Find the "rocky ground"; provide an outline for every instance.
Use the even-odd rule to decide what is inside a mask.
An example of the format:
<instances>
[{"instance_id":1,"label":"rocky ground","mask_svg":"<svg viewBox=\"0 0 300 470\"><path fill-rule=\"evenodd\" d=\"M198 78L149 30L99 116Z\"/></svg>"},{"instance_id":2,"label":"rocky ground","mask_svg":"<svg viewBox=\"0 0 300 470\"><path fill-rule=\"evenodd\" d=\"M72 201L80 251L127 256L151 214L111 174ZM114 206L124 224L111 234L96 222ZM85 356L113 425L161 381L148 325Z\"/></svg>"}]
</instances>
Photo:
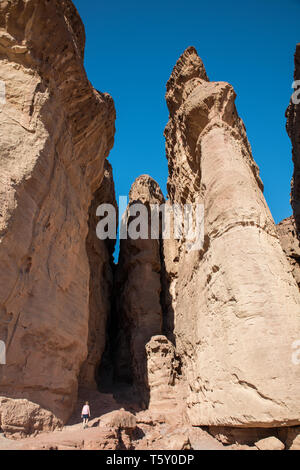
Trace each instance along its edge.
<instances>
[{"instance_id":1,"label":"rocky ground","mask_svg":"<svg viewBox=\"0 0 300 470\"><path fill-rule=\"evenodd\" d=\"M133 449L140 450L159 450L163 449L174 450L221 450L225 448L220 442L205 431L199 428L193 428L182 423L178 425L178 415L173 414L169 409L167 413L145 411L141 411L126 399L126 389L123 393L124 403L117 402L111 394L103 394L82 389L75 413L69 421L68 425L57 431L39 434L25 439L16 440L5 438L3 434L0 435L0 450L129 450ZM84 400L89 400L91 404L92 418L87 429L83 429L80 417L81 408Z\"/></svg>"},{"instance_id":2,"label":"rocky ground","mask_svg":"<svg viewBox=\"0 0 300 470\"><path fill-rule=\"evenodd\" d=\"M61 451L70 450L187 450L285 450L285 445L277 437L273 436L261 439L257 430L253 429L253 439L258 441L248 446L243 441L242 436L238 429L231 436L222 434L219 428L217 433L208 432L207 428L193 427L185 421L184 414L180 414L177 407L170 407L164 411L157 409L144 411L139 409L131 398L135 396L129 388L124 387L119 394L120 400L116 400L113 394L104 394L97 391L82 389L80 392L76 410L66 426L53 432L40 433L24 439L11 439L0 433L0 450L57 450ZM92 417L87 429L83 429L80 416L83 403L88 399L91 405Z\"/></svg>"}]
</instances>

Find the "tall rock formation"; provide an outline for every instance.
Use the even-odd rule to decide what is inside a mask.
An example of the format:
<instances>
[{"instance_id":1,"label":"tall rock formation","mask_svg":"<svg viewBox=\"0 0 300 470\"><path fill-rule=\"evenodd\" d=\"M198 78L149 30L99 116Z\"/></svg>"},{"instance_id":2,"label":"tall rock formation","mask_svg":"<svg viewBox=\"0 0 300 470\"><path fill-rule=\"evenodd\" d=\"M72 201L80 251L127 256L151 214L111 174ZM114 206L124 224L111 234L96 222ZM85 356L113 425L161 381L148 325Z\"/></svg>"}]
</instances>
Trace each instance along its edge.
<instances>
[{"instance_id":1,"label":"tall rock formation","mask_svg":"<svg viewBox=\"0 0 300 470\"><path fill-rule=\"evenodd\" d=\"M109 95L95 91L87 78L83 64L85 39L84 28L77 12L70 0L11 0L0 2L0 70L1 90L5 89L5 99L1 98L0 113L0 203L0 339L6 343L7 364L0 367L0 397L17 398L16 407L28 400L52 412L59 421L65 422L72 412L77 397L78 377L93 339L88 339L89 320L94 323L93 314L89 315L90 281L89 249L86 245L89 211L93 196L102 184L104 162L113 144L115 128L115 112L113 102ZM102 272L99 282L106 283Z\"/></svg>"},{"instance_id":2,"label":"tall rock formation","mask_svg":"<svg viewBox=\"0 0 300 470\"><path fill-rule=\"evenodd\" d=\"M292 206L297 229L299 237L300 227L300 103L296 104L299 99L299 92L296 93L291 101L286 113L287 121L287 126L286 124L287 131L292 143L293 151L294 173L293 175L291 193L291 202ZM295 81L300 80L300 43L296 45L295 60L295 66L294 79ZM296 87L298 90L299 86Z\"/></svg>"},{"instance_id":3,"label":"tall rock formation","mask_svg":"<svg viewBox=\"0 0 300 470\"><path fill-rule=\"evenodd\" d=\"M158 225L157 239L151 238L151 205L159 206L164 203L164 197L157 183L147 175L142 175L133 184L129 196L129 204L124 219L124 227L128 238L121 240L119 261L116 280L118 331L115 358L116 374L121 379L129 381L131 376L140 393L146 406L148 402L148 390L146 345L152 337L162 333L162 312L160 299L161 289L161 243ZM137 229L144 238L134 239L130 230L130 223L137 223ZM137 203L145 209L145 214L132 210ZM146 231L143 234L143 226Z\"/></svg>"},{"instance_id":4,"label":"tall rock formation","mask_svg":"<svg viewBox=\"0 0 300 470\"><path fill-rule=\"evenodd\" d=\"M294 167L294 170L291 187L291 203L293 211L293 216L281 222L278 226L278 232L283 249L291 265L293 274L300 289L300 104L297 104L295 100L299 100L299 92L296 92L291 101L286 113L287 121L286 128L292 143L292 151ZM295 70L294 77L295 81L300 79L300 44L298 44L296 48L295 59Z\"/></svg>"},{"instance_id":5,"label":"tall rock formation","mask_svg":"<svg viewBox=\"0 0 300 470\"><path fill-rule=\"evenodd\" d=\"M171 204L203 203L205 212L205 237L203 250L190 251L184 241L165 240L164 252L167 277L164 284L169 287L166 315L173 320L176 351L183 362L183 371L189 388L188 411L190 422L195 425L254 427L292 426L300 423L300 369L292 363L292 343L300 337L299 291L279 241L275 225L263 195L263 187L257 166L254 162L243 122L238 116L235 106L235 92L227 82L209 82L202 62L194 48L188 48L177 62L167 86L167 102L171 116L165 132L169 172L168 190Z\"/></svg>"}]
</instances>

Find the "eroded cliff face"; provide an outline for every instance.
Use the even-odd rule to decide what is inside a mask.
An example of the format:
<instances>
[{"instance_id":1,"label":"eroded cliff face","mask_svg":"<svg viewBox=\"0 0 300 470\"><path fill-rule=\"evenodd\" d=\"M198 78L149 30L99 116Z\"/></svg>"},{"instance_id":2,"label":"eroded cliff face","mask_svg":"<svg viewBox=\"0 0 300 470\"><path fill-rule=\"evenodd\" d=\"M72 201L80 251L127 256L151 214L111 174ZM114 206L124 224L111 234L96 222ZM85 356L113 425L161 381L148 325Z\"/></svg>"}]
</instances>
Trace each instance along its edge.
<instances>
[{"instance_id":1,"label":"eroded cliff face","mask_svg":"<svg viewBox=\"0 0 300 470\"><path fill-rule=\"evenodd\" d=\"M89 350L88 364L81 372L93 382L91 369L102 349L100 323L105 323L105 315L96 322L94 315L95 309L104 310L104 305L93 306L89 315L89 305L96 301L90 298L90 275L89 255L94 242L88 237L88 216L92 199L102 195L96 193L102 182L104 162L113 144L115 128L115 112L113 102L109 95L95 91L88 80L83 65L85 36L83 25L71 1L13 0L0 2L0 80L5 83L6 101L0 108L0 205L0 339L5 342L7 350L7 364L0 367L0 396L28 400L54 413L56 423L66 421L72 411L77 398L78 376ZM104 285L107 281L100 269L97 274ZM108 262L109 254L105 253L102 259L102 266ZM89 320L95 329L88 338Z\"/></svg>"},{"instance_id":2,"label":"eroded cliff face","mask_svg":"<svg viewBox=\"0 0 300 470\"><path fill-rule=\"evenodd\" d=\"M86 245L90 269L89 295L88 356L81 369L79 383L82 387L87 388L97 389L99 385L98 380L98 373L100 364L106 345L107 338L106 335L107 325L111 312L114 278L114 267L113 254L115 246L115 239L100 240L97 236L96 230L99 219L96 215L98 207L102 204L111 204L115 209L117 215L118 209L115 194L112 167L106 159L104 169L104 175L102 183L100 187L96 192L89 210L89 230Z\"/></svg>"},{"instance_id":3,"label":"eroded cliff face","mask_svg":"<svg viewBox=\"0 0 300 470\"><path fill-rule=\"evenodd\" d=\"M300 420L299 383L299 370L292 362L292 343L299 338L300 330L299 291L279 241L275 225L263 195L263 188L242 121L238 116L235 106L235 92L227 82L209 82L204 67L194 48L188 48L177 63L167 86L167 101L170 113L170 119L165 132L169 172L168 190L171 203L203 203L205 212L205 238L203 250L190 252L184 242L164 241L164 252L166 271L166 315L173 320L176 351L183 363L184 376L190 390L187 400L189 419L193 425L256 427L268 427L297 424Z\"/></svg>"},{"instance_id":4,"label":"eroded cliff face","mask_svg":"<svg viewBox=\"0 0 300 470\"><path fill-rule=\"evenodd\" d=\"M292 143L292 148L294 167L294 171L291 188L291 203L299 237L300 225L300 104L296 104L295 100L292 99L286 113L287 121L287 126L286 124L287 131ZM295 55L295 66L294 79L295 81L300 80L300 44L297 43ZM295 97L298 102L299 95L297 92Z\"/></svg>"},{"instance_id":5,"label":"eroded cliff face","mask_svg":"<svg viewBox=\"0 0 300 470\"><path fill-rule=\"evenodd\" d=\"M284 251L291 266L291 270L300 290L300 248L299 239L297 235L297 229L294 217L292 216L284 220L277 225L277 229L281 245Z\"/></svg>"},{"instance_id":6,"label":"eroded cliff face","mask_svg":"<svg viewBox=\"0 0 300 470\"><path fill-rule=\"evenodd\" d=\"M291 101L286 113L287 121L286 128L292 143L292 150L294 169L291 187L291 203L293 211L293 216L282 221L277 228L282 247L291 265L293 274L300 289L300 201L300 104L296 104L295 100L298 100L298 92L296 92ZM296 46L295 61L295 68L294 77L295 81L300 79L300 44Z\"/></svg>"}]
</instances>

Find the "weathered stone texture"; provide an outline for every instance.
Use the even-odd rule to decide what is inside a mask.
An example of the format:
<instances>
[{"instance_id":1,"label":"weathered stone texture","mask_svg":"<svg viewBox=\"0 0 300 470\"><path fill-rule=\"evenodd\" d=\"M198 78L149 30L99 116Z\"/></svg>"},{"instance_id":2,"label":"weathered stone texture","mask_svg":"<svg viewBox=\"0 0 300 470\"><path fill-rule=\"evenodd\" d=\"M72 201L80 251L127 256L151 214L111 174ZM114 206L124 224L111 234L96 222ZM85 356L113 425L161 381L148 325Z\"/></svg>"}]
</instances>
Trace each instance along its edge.
<instances>
[{"instance_id":1,"label":"weathered stone texture","mask_svg":"<svg viewBox=\"0 0 300 470\"><path fill-rule=\"evenodd\" d=\"M300 335L299 291L279 242L275 225L263 195L263 188L257 166L254 162L243 122L238 116L235 106L235 92L227 82L209 82L202 63L194 48L188 48L178 62L167 85L167 101L170 112L170 119L165 132L169 172L168 186L170 202L184 203L203 202L205 210L205 241L202 251L187 251L185 243L167 241L164 245L165 261L169 287L168 316L173 319L177 354L183 362L183 369L190 391L188 398L189 417L193 425L214 425L256 427L270 427L287 424L291 425L299 423L299 369L293 365L291 358L291 345Z\"/></svg>"},{"instance_id":2,"label":"weathered stone texture","mask_svg":"<svg viewBox=\"0 0 300 470\"><path fill-rule=\"evenodd\" d=\"M147 235L151 235L151 222L150 205L155 204L159 205L164 203L164 197L157 183L147 175L142 175L133 183L129 197L129 204L124 220L125 226L129 227L127 240L121 240L119 261L117 273L117 307L119 326L116 360L116 366L117 372L121 378L128 377L131 373L146 402L148 390L146 368L146 345L152 336L162 334L162 312L160 300L161 288L161 244L158 233L158 239L132 239L129 232L131 223L135 218L130 212L134 204L142 204L146 212L144 220L148 226Z\"/></svg>"},{"instance_id":3,"label":"weathered stone texture","mask_svg":"<svg viewBox=\"0 0 300 470\"><path fill-rule=\"evenodd\" d=\"M89 230L86 245L90 268L89 299L89 319L88 356L81 369L79 384L85 388L90 387L96 389L99 385L98 370L106 345L107 338L106 336L107 324L111 310L113 290L113 279L114 275L113 258L113 253L115 245L115 239L100 240L97 236L96 230L99 220L96 215L97 209L101 204L111 204L115 209L117 219L118 210L116 202L112 168L106 159L104 169L104 176L103 181L100 187L96 192L89 210Z\"/></svg>"},{"instance_id":4,"label":"weathered stone texture","mask_svg":"<svg viewBox=\"0 0 300 470\"><path fill-rule=\"evenodd\" d=\"M102 183L104 162L113 144L115 115L114 105L110 96L94 90L87 78L83 64L85 38L83 25L71 1L14 0L0 2L0 78L6 85L6 102L0 109L0 289L0 338L7 344L7 366L0 366L0 396L29 400L52 412L62 422L70 416L77 398L78 378L81 366L87 356L89 307L89 287L90 271L86 245L88 230L88 212L94 194Z\"/></svg>"},{"instance_id":5,"label":"weathered stone texture","mask_svg":"<svg viewBox=\"0 0 300 470\"><path fill-rule=\"evenodd\" d=\"M147 374L149 389L149 409L156 412L164 413L168 410L169 415L174 413L180 424L184 419L185 407L185 388L181 387L180 378L180 361L176 354L175 346L164 336L153 336L146 346L147 360Z\"/></svg>"},{"instance_id":6,"label":"weathered stone texture","mask_svg":"<svg viewBox=\"0 0 300 470\"><path fill-rule=\"evenodd\" d=\"M297 236L297 230L295 222L293 215L292 217L286 219L277 225L277 229L281 245L285 253L290 264L293 275L300 289L300 244L299 239Z\"/></svg>"},{"instance_id":7,"label":"weathered stone texture","mask_svg":"<svg viewBox=\"0 0 300 470\"><path fill-rule=\"evenodd\" d=\"M293 175L291 191L291 202L299 238L300 226L300 104L296 102L299 100L299 91L294 95L295 100L292 99L286 113L287 120L287 124L286 126L288 134L291 139L293 150L294 173ZM294 79L295 81L300 80L300 44L297 44L295 55L295 66ZM298 84L296 89L299 89Z\"/></svg>"}]
</instances>

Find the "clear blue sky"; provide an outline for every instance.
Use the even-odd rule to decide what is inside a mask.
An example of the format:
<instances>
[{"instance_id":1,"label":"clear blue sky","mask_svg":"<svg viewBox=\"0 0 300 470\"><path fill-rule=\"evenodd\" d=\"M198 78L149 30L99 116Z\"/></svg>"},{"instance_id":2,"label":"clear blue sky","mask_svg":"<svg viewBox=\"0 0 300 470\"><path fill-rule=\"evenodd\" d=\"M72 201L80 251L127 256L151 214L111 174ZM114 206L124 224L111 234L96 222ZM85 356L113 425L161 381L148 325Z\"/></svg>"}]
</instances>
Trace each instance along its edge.
<instances>
[{"instance_id":1,"label":"clear blue sky","mask_svg":"<svg viewBox=\"0 0 300 470\"><path fill-rule=\"evenodd\" d=\"M285 130L285 113L292 91L293 72L294 66L293 59L296 43L300 41L300 0L215 0L211 1L193 0L154 0L150 2L131 0L73 0L85 24L87 38L85 62L89 78L95 88L111 94L115 102L117 114L115 147L108 158L113 166L117 195L127 195L133 181L141 174L150 174L166 193L167 169L163 133L169 115L165 102L165 85L179 56L190 45L195 46L205 65L210 81L229 81L234 87L238 96L236 102L238 111L245 123L255 159L260 168L261 176L265 186L265 195L276 223L292 214L289 201L292 169L291 145Z\"/></svg>"}]
</instances>

